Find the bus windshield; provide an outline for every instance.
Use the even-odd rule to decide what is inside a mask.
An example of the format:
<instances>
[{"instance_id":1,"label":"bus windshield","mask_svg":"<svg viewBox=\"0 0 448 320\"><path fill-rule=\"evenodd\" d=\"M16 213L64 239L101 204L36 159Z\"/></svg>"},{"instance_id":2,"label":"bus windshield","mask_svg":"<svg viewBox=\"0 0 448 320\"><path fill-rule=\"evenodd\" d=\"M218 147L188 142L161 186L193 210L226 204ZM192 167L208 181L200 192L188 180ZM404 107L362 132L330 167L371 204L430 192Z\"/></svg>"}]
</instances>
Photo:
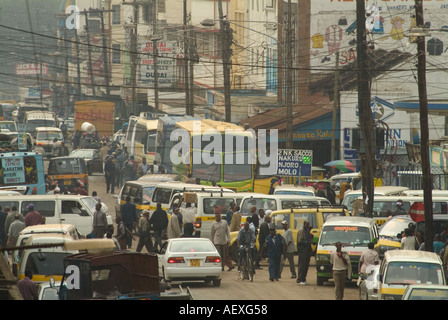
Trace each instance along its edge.
<instances>
[{"instance_id":1,"label":"bus windshield","mask_svg":"<svg viewBox=\"0 0 448 320\"><path fill-rule=\"evenodd\" d=\"M334 245L338 242L340 242L344 245L350 245L363 246L367 247L368 243L371 241L370 236L369 228L365 227L353 226L326 226L322 231L320 239L320 245Z\"/></svg>"},{"instance_id":2,"label":"bus windshield","mask_svg":"<svg viewBox=\"0 0 448 320\"><path fill-rule=\"evenodd\" d=\"M48 170L48 174L54 175L71 174L83 174L87 173L84 162L79 158L61 158L57 159L51 159Z\"/></svg>"}]
</instances>

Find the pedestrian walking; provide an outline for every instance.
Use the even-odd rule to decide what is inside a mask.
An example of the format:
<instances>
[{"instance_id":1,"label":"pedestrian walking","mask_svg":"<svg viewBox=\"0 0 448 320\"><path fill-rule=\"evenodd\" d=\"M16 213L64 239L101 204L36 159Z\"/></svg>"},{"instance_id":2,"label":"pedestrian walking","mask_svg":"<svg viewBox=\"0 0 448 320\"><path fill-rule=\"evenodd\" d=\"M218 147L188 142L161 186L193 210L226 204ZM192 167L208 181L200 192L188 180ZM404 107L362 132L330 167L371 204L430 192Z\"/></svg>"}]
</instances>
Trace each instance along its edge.
<instances>
[{"instance_id":1,"label":"pedestrian walking","mask_svg":"<svg viewBox=\"0 0 448 320\"><path fill-rule=\"evenodd\" d=\"M298 266L298 272L297 283L300 285L307 285L306 278L309 267L312 249L311 246L313 237L310 232L311 228L309 221L305 220L302 229L299 230L297 237Z\"/></svg>"},{"instance_id":2,"label":"pedestrian walking","mask_svg":"<svg viewBox=\"0 0 448 320\"><path fill-rule=\"evenodd\" d=\"M197 211L197 209L195 205L191 203L186 203L186 207L184 208L182 207L179 209L182 216L183 226L184 224L183 233L183 237L193 237L194 227L194 221Z\"/></svg>"},{"instance_id":3,"label":"pedestrian walking","mask_svg":"<svg viewBox=\"0 0 448 320\"><path fill-rule=\"evenodd\" d=\"M358 274L360 275L358 278L358 285L360 284L361 280L361 275L367 275L367 269L369 266L378 265L380 261L379 255L377 251L375 250L374 249L374 243L370 242L369 244L368 242L368 249L362 253L359 261L358 268Z\"/></svg>"},{"instance_id":4,"label":"pedestrian walking","mask_svg":"<svg viewBox=\"0 0 448 320\"><path fill-rule=\"evenodd\" d=\"M131 231L131 234L126 233L127 243L127 247L130 249L132 246L132 231L134 228L134 224L137 220L137 213L135 204L131 203L130 200L130 196L126 196L126 202L120 207L121 217L123 223L127 229Z\"/></svg>"},{"instance_id":5,"label":"pedestrian walking","mask_svg":"<svg viewBox=\"0 0 448 320\"><path fill-rule=\"evenodd\" d=\"M22 279L17 282L17 285L18 289L24 300L38 300L38 289L36 284L32 281L33 275L32 271L26 268L25 273L25 278Z\"/></svg>"},{"instance_id":6,"label":"pedestrian walking","mask_svg":"<svg viewBox=\"0 0 448 320\"><path fill-rule=\"evenodd\" d=\"M178 238L181 237L181 232L179 218L179 208L177 207L173 209L173 213L168 221L167 232L168 239Z\"/></svg>"},{"instance_id":7,"label":"pedestrian walking","mask_svg":"<svg viewBox=\"0 0 448 320\"><path fill-rule=\"evenodd\" d=\"M20 232L26 227L24 222L21 221L20 216L20 215L16 213L14 217L15 219L13 223L10 226L7 233L8 239L6 245L9 247L15 246L17 242L18 237L20 236Z\"/></svg>"},{"instance_id":8,"label":"pedestrian walking","mask_svg":"<svg viewBox=\"0 0 448 320\"><path fill-rule=\"evenodd\" d=\"M104 169L106 182L106 193L109 193L109 190L112 194L114 193L115 185L115 179L116 169L115 165L112 161L112 157L110 155L107 159Z\"/></svg>"},{"instance_id":9,"label":"pedestrian walking","mask_svg":"<svg viewBox=\"0 0 448 320\"><path fill-rule=\"evenodd\" d=\"M126 228L120 217L116 217L115 221L117 225L117 233L115 237L119 245L121 250L125 250L127 246L127 241Z\"/></svg>"},{"instance_id":10,"label":"pedestrian walking","mask_svg":"<svg viewBox=\"0 0 448 320\"><path fill-rule=\"evenodd\" d=\"M269 216L265 216L264 222L260 223L260 228L258 236L259 246L260 250L258 250L258 254L255 263L255 269L262 269L260 265L260 261L265 258L265 253L262 252L262 248L265 242L266 238L269 234L269 225L271 222L271 217Z\"/></svg>"},{"instance_id":11,"label":"pedestrian walking","mask_svg":"<svg viewBox=\"0 0 448 320\"><path fill-rule=\"evenodd\" d=\"M286 245L286 249L284 255L284 261L288 260L289 265L292 279L297 277L295 268L294 259L295 246L292 231L289 227L288 223L285 219L283 222L282 220L282 226L284 230L283 235ZM281 266L280 275L282 271L284 263Z\"/></svg>"},{"instance_id":12,"label":"pedestrian walking","mask_svg":"<svg viewBox=\"0 0 448 320\"><path fill-rule=\"evenodd\" d=\"M95 210L93 216L93 232L94 238L103 238L106 233L107 229L107 218L105 213L102 209L101 211L102 206L100 203L96 203L95 208Z\"/></svg>"},{"instance_id":13,"label":"pedestrian walking","mask_svg":"<svg viewBox=\"0 0 448 320\"><path fill-rule=\"evenodd\" d=\"M138 232L139 240L137 245L136 252L141 252L144 246L148 252L149 253L154 251L153 243L152 242L150 232L150 227L148 219L149 219L149 210L145 209L143 211L138 223Z\"/></svg>"},{"instance_id":14,"label":"pedestrian walking","mask_svg":"<svg viewBox=\"0 0 448 320\"><path fill-rule=\"evenodd\" d=\"M41 215L38 211L34 210L34 204L30 204L27 206L28 212L25 216L24 220L26 227L40 224L41 222Z\"/></svg>"},{"instance_id":15,"label":"pedestrian walking","mask_svg":"<svg viewBox=\"0 0 448 320\"><path fill-rule=\"evenodd\" d=\"M351 278L351 265L350 258L347 252L342 251L342 246L341 242L336 242L336 251L332 252L330 256L330 264L332 264L333 276L335 287L335 296L336 300L343 300L345 285L347 278Z\"/></svg>"},{"instance_id":16,"label":"pedestrian walking","mask_svg":"<svg viewBox=\"0 0 448 320\"><path fill-rule=\"evenodd\" d=\"M168 217L166 211L162 209L161 203L159 201L156 206L156 209L152 214L149 220L149 223L152 227L154 231L154 237L155 239L154 244L154 248L157 253L162 247L162 239L167 228L168 224Z\"/></svg>"},{"instance_id":17,"label":"pedestrian walking","mask_svg":"<svg viewBox=\"0 0 448 320\"><path fill-rule=\"evenodd\" d=\"M19 216L20 221L24 222L24 216L20 213L18 213L16 208L14 205L11 212L11 208L8 206L7 205L4 209L4 211L8 214L6 218L4 231L5 231L6 234L8 234L10 226L15 220L15 215L18 214Z\"/></svg>"},{"instance_id":18,"label":"pedestrian walking","mask_svg":"<svg viewBox=\"0 0 448 320\"><path fill-rule=\"evenodd\" d=\"M262 252L266 250L269 264L268 266L269 278L270 281L279 281L280 275L280 270L281 258L285 250L286 245L285 240L280 234L276 233L275 226L272 222L269 226L269 230L270 234L266 238L265 243L262 249Z\"/></svg>"},{"instance_id":19,"label":"pedestrian walking","mask_svg":"<svg viewBox=\"0 0 448 320\"><path fill-rule=\"evenodd\" d=\"M230 232L239 231L241 228L241 223L242 215L240 211L240 207L237 205L236 204L234 212L232 216L230 226Z\"/></svg>"},{"instance_id":20,"label":"pedestrian walking","mask_svg":"<svg viewBox=\"0 0 448 320\"><path fill-rule=\"evenodd\" d=\"M223 272L224 270L224 265L228 266L230 272L234 267L232 261L229 259L227 259L227 250L230 243L230 230L226 221L222 219L221 214L219 213L215 213L215 220L211 226L211 234L210 238L217 250L221 257L221 264Z\"/></svg>"}]
</instances>

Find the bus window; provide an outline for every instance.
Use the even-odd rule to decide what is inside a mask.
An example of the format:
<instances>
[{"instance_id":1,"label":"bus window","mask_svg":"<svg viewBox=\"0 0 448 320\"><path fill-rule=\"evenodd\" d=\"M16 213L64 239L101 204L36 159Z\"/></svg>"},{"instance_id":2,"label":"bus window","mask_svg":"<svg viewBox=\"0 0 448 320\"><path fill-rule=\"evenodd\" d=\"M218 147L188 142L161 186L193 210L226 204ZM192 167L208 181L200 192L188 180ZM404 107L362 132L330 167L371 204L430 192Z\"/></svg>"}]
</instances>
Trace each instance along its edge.
<instances>
[{"instance_id":1,"label":"bus window","mask_svg":"<svg viewBox=\"0 0 448 320\"><path fill-rule=\"evenodd\" d=\"M156 147L156 134L149 133L147 137L146 148L146 152L149 153L155 153Z\"/></svg>"}]
</instances>

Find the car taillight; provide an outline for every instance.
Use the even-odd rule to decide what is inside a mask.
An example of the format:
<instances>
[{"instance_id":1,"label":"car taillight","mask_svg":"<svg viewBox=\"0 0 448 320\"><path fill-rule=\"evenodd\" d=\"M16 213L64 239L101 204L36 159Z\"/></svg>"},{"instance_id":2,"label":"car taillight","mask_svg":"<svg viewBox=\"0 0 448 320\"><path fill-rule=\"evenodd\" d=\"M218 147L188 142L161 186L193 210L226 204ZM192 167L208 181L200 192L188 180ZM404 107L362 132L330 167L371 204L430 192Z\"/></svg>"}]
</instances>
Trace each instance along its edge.
<instances>
[{"instance_id":1,"label":"car taillight","mask_svg":"<svg viewBox=\"0 0 448 320\"><path fill-rule=\"evenodd\" d=\"M168 259L168 263L172 264L175 263L185 263L185 261L183 257L171 257Z\"/></svg>"},{"instance_id":2,"label":"car taillight","mask_svg":"<svg viewBox=\"0 0 448 320\"><path fill-rule=\"evenodd\" d=\"M201 218L196 218L194 225L195 228L201 228L202 221Z\"/></svg>"},{"instance_id":3,"label":"car taillight","mask_svg":"<svg viewBox=\"0 0 448 320\"><path fill-rule=\"evenodd\" d=\"M210 257L206 257L205 262L208 263L221 263L221 258L218 256L208 256Z\"/></svg>"}]
</instances>

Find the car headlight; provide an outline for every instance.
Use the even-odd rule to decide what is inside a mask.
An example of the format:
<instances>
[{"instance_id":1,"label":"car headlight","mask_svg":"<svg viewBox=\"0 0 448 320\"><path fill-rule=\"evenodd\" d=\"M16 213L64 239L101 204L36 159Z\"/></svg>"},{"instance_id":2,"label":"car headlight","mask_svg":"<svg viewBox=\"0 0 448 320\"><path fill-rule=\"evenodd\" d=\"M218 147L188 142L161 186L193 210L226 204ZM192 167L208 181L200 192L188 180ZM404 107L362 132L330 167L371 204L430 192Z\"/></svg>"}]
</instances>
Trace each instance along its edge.
<instances>
[{"instance_id":1,"label":"car headlight","mask_svg":"<svg viewBox=\"0 0 448 320\"><path fill-rule=\"evenodd\" d=\"M316 254L316 260L326 262L330 261L330 256L327 254Z\"/></svg>"}]
</instances>

